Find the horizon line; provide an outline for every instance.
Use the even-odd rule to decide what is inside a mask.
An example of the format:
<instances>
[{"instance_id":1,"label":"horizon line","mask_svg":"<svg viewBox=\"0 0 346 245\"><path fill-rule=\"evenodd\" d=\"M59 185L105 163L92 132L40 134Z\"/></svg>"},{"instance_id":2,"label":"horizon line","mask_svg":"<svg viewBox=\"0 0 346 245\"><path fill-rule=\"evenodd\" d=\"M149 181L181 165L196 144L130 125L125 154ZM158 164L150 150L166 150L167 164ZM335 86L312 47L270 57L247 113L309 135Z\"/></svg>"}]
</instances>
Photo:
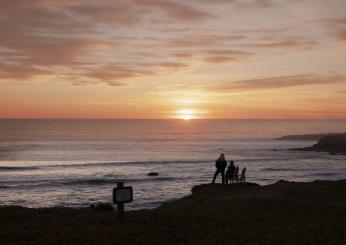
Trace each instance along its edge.
<instances>
[{"instance_id":1,"label":"horizon line","mask_svg":"<svg viewBox=\"0 0 346 245\"><path fill-rule=\"evenodd\" d=\"M175 120L180 121L209 120L288 120L286 121L293 120L346 120L346 118L195 118L187 120L186 120L179 118L0 118L0 120Z\"/></svg>"}]
</instances>

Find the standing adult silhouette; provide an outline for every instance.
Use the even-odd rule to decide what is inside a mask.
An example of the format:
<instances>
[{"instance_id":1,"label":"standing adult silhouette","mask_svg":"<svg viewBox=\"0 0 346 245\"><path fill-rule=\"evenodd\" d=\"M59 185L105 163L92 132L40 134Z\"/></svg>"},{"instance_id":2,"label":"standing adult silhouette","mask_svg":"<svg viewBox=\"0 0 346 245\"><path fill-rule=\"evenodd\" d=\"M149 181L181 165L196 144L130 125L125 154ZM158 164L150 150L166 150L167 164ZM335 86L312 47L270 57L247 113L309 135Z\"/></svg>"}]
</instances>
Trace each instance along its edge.
<instances>
[{"instance_id":1,"label":"standing adult silhouette","mask_svg":"<svg viewBox=\"0 0 346 245\"><path fill-rule=\"evenodd\" d=\"M219 157L216 161L215 165L216 169L212 183L213 185L215 182L216 178L219 173L221 173L222 177L222 184L226 183L225 182L225 170L227 165L227 161L225 159L224 153L221 153Z\"/></svg>"}]
</instances>

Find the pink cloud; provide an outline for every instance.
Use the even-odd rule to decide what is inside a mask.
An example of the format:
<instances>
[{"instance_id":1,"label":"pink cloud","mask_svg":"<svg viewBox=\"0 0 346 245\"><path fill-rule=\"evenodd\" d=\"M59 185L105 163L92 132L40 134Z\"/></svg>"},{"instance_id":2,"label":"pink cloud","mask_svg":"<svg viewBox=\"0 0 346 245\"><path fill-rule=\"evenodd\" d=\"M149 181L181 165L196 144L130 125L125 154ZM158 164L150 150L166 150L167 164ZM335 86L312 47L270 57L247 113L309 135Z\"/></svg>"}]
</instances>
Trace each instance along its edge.
<instances>
[{"instance_id":1,"label":"pink cloud","mask_svg":"<svg viewBox=\"0 0 346 245\"><path fill-rule=\"evenodd\" d=\"M244 44L244 46L248 47L257 48L269 48L267 49L274 48L300 48L304 49L313 47L319 44L318 43L318 42L313 40L291 39L286 39L288 40L283 40L271 41L269 40L264 42L260 42Z\"/></svg>"},{"instance_id":2,"label":"pink cloud","mask_svg":"<svg viewBox=\"0 0 346 245\"><path fill-rule=\"evenodd\" d=\"M113 65L109 64L111 65L107 65L100 67L96 68L92 68L92 70L83 74L84 77L90 79L96 79L95 83L96 82L103 82L108 84L112 86L116 86L123 85L123 84L118 82L118 80L133 78L141 77L145 76L154 75L155 73L149 70L137 69L131 68L126 66L118 65Z\"/></svg>"},{"instance_id":3,"label":"pink cloud","mask_svg":"<svg viewBox=\"0 0 346 245\"><path fill-rule=\"evenodd\" d=\"M337 31L339 32L335 33L335 35L338 39L342 41L346 41L346 30L341 30L343 31Z\"/></svg>"},{"instance_id":4,"label":"pink cloud","mask_svg":"<svg viewBox=\"0 0 346 245\"><path fill-rule=\"evenodd\" d=\"M326 76L310 74L300 74L302 75L280 76L276 77L260 78L230 82L224 84L213 88L219 91L230 92L250 92L254 91L263 90L279 89L284 88L301 86L320 85L329 85L327 84L346 82L346 75L340 75Z\"/></svg>"}]
</instances>

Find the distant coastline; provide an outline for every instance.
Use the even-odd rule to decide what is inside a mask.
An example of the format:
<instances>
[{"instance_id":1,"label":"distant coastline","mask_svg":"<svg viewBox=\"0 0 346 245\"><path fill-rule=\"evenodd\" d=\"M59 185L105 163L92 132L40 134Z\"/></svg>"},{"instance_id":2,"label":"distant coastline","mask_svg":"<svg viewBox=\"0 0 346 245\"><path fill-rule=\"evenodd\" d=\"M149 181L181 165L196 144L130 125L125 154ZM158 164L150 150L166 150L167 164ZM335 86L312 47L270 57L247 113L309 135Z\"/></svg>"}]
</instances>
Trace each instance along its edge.
<instances>
[{"instance_id":1,"label":"distant coastline","mask_svg":"<svg viewBox=\"0 0 346 245\"><path fill-rule=\"evenodd\" d=\"M293 135L288 135L282 136L278 138L275 138L275 140L289 140L296 141L294 140L303 141L315 141L319 140L323 137L329 135L334 135L339 133L321 133L319 134L311 134Z\"/></svg>"}]
</instances>

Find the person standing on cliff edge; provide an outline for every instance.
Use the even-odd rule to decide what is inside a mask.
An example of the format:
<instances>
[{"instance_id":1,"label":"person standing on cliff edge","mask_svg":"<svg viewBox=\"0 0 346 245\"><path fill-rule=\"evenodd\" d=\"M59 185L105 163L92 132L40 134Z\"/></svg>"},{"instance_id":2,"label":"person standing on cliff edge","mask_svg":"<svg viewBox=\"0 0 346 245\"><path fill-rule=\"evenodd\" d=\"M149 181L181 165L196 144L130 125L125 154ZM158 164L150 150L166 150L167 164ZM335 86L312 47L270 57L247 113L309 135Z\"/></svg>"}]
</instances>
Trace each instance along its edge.
<instances>
[{"instance_id":1,"label":"person standing on cliff edge","mask_svg":"<svg viewBox=\"0 0 346 245\"><path fill-rule=\"evenodd\" d=\"M213 185L215 182L216 178L219 173L221 173L222 177L222 184L224 184L225 180L225 170L227 165L227 161L225 159L224 153L221 153L219 157L216 161L215 165L216 169L212 183Z\"/></svg>"}]
</instances>

